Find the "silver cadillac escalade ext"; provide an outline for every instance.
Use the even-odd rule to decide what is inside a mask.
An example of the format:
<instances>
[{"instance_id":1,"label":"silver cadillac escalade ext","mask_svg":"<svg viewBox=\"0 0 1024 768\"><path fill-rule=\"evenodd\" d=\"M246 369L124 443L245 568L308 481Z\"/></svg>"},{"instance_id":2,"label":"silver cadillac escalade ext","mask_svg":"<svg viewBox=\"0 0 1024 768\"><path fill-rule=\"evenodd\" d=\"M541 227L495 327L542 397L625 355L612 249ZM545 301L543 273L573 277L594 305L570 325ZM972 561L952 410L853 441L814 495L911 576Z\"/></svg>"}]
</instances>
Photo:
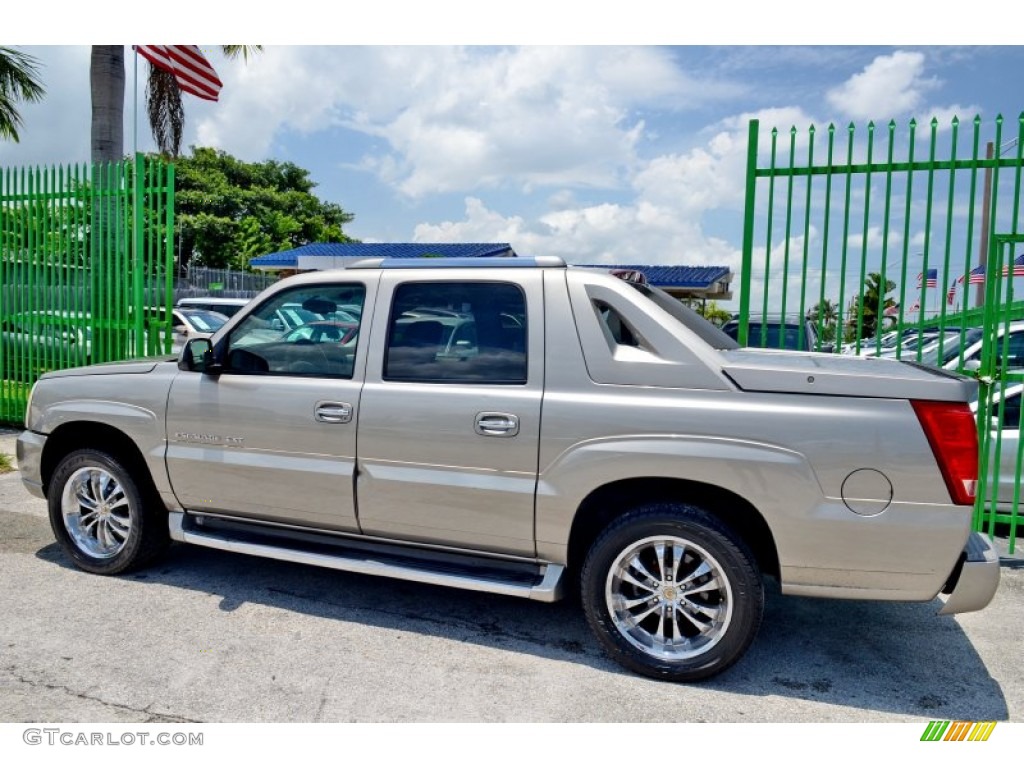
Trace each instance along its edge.
<instances>
[{"instance_id":1,"label":"silver cadillac escalade ext","mask_svg":"<svg viewBox=\"0 0 1024 768\"><path fill-rule=\"evenodd\" d=\"M150 563L172 540L301 563L549 601L577 589L589 623L606 651L626 667L654 678L690 681L710 677L737 661L752 642L762 619L764 578L776 579L786 595L928 602L943 595L943 613L982 609L997 590L1000 569L991 542L970 528L978 448L969 404L977 385L967 378L892 360L746 349L657 289L551 259L370 260L342 270L296 276L269 288L211 338L191 340L177 361L152 359L47 373L34 388L17 457L27 488L48 500L54 536L76 565L94 573L115 574ZM301 305L313 320L284 334L272 321L283 304Z\"/></svg>"}]
</instances>

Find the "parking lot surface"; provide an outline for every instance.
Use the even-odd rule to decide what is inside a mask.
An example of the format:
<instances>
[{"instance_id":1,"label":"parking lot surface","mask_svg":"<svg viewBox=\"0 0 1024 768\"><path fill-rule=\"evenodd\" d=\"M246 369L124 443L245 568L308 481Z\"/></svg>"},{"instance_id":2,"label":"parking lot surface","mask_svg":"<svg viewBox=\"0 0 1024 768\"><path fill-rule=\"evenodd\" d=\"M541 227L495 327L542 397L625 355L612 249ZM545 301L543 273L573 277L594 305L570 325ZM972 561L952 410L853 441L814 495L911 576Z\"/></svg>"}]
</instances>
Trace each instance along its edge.
<instances>
[{"instance_id":1,"label":"parking lot surface","mask_svg":"<svg viewBox=\"0 0 1024 768\"><path fill-rule=\"evenodd\" d=\"M175 544L166 559L144 571L120 577L100 577L76 571L54 543L44 503L26 494L15 471L0 478L0 722L193 722L503 721L518 722L926 722L935 719L1024 722L1024 669L1021 640L1024 635L1024 558L1005 556L999 593L986 611L950 617L935 616L939 604L868 603L786 597L770 582L764 623L752 650L734 667L710 681L693 685L661 683L628 674L603 656L574 601L548 605L516 599L343 573ZM0 452L13 453L13 435L0 433Z\"/></svg>"}]
</instances>

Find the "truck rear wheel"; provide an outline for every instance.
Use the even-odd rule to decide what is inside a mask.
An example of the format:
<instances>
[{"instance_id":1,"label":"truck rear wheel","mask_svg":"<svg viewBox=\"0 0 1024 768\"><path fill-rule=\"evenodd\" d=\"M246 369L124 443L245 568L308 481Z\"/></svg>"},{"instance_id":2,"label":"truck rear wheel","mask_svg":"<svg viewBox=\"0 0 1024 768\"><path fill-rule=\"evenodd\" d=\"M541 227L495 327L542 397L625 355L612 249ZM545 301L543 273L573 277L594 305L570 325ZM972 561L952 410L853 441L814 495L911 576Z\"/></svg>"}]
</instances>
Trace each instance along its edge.
<instances>
[{"instance_id":1,"label":"truck rear wheel","mask_svg":"<svg viewBox=\"0 0 1024 768\"><path fill-rule=\"evenodd\" d=\"M764 600L763 584L752 554L739 537L708 511L692 505L663 503L640 506L614 521L593 543L581 573L581 597L588 622L609 655L623 666L648 677L676 681L695 681L714 676L736 662L746 651L760 627Z\"/></svg>"},{"instance_id":2,"label":"truck rear wheel","mask_svg":"<svg viewBox=\"0 0 1024 768\"><path fill-rule=\"evenodd\" d=\"M157 501L145 495L124 465L111 455L92 449L81 449L68 454L57 467L49 486L48 499L49 517L57 542L77 566L86 571L102 574L115 574L140 567L158 556L170 544L166 513Z\"/></svg>"}]
</instances>

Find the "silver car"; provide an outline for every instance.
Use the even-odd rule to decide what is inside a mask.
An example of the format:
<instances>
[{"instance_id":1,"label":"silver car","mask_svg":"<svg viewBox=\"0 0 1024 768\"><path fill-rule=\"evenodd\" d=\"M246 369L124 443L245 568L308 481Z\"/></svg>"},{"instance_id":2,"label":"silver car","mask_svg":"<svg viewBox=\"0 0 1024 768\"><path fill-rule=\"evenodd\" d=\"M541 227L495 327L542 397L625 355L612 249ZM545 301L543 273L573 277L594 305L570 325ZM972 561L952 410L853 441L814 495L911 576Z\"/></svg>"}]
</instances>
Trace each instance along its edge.
<instances>
[{"instance_id":1,"label":"silver car","mask_svg":"<svg viewBox=\"0 0 1024 768\"><path fill-rule=\"evenodd\" d=\"M992 542L970 529L978 456L976 423L968 405L978 390L974 380L892 360L743 347L659 289L551 258L377 260L279 281L208 339L189 340L177 361L141 361L49 373L33 389L17 458L26 487L47 499L53 533L69 560L89 572L114 575L152 562L172 541L313 565L550 602L575 590L595 636L610 657L631 670L662 680L698 681L736 664L754 640L764 614L765 580L775 580L786 595L928 602L941 595L942 613L978 610L990 602L1000 577ZM342 308L360 326L339 334L313 332ZM280 312L287 308L303 319L301 333L282 330Z\"/></svg>"}]
</instances>

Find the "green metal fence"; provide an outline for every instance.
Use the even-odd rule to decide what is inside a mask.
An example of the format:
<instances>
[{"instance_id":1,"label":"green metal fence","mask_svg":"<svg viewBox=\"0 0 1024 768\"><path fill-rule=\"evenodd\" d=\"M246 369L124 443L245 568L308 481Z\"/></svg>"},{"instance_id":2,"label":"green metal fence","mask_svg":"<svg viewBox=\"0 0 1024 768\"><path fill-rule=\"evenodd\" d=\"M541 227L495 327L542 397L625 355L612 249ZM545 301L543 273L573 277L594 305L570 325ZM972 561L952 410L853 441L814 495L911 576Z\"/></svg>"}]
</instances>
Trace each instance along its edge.
<instances>
[{"instance_id":1,"label":"green metal fence","mask_svg":"<svg viewBox=\"0 0 1024 768\"><path fill-rule=\"evenodd\" d=\"M963 126L960 121L877 125L839 127L773 130L762 140L758 120L750 122L740 296L740 342L756 346L782 345L787 334L770 332L774 325L794 327L802 348L806 332L814 349L841 354L888 356L958 370L980 378L979 427L982 449L975 527L990 533L1005 525L1013 549L1019 520L1019 393L1024 367L1024 301L1014 301L1015 280L1024 278L1024 237L1020 237L1023 118L1021 114L1007 142L1002 116L987 125L978 117Z\"/></svg>"},{"instance_id":2,"label":"green metal fence","mask_svg":"<svg viewBox=\"0 0 1024 768\"><path fill-rule=\"evenodd\" d=\"M174 167L158 160L137 155L135 159L113 164L78 165L42 168L0 169L0 421L21 421L32 385L42 372L78 365L103 362L169 352L171 343Z\"/></svg>"}]
</instances>

